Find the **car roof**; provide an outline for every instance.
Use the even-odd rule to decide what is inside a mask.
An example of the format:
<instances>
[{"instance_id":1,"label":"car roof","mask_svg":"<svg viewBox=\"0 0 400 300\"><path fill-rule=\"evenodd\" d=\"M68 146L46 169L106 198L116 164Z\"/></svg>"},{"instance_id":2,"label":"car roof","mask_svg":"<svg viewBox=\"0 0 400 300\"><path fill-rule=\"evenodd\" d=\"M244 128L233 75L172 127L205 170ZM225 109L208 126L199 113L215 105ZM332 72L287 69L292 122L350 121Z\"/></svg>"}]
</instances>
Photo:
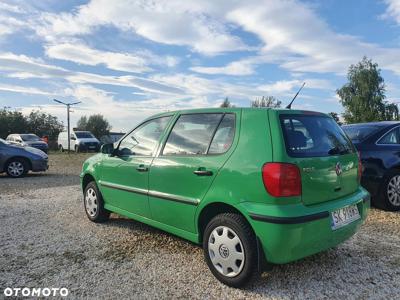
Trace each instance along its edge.
<instances>
[{"instance_id":1,"label":"car roof","mask_svg":"<svg viewBox=\"0 0 400 300\"><path fill-rule=\"evenodd\" d=\"M282 113L305 113L316 114L327 115L316 111L310 111L298 109L275 108L263 107L228 107L230 108L222 107L216 107L214 108L201 108L181 110L169 111L150 116L148 119L151 119L159 117L172 115L178 113L183 113L187 114L194 113L201 113L224 112L232 112L249 111L253 110L254 111L267 110L276 111Z\"/></svg>"},{"instance_id":2,"label":"car roof","mask_svg":"<svg viewBox=\"0 0 400 300\"><path fill-rule=\"evenodd\" d=\"M357 123L343 125L343 127L349 126L348 127L352 126L356 127L357 126L369 126L384 127L396 125L400 125L400 122L398 121L381 121L377 122L373 122Z\"/></svg>"}]
</instances>

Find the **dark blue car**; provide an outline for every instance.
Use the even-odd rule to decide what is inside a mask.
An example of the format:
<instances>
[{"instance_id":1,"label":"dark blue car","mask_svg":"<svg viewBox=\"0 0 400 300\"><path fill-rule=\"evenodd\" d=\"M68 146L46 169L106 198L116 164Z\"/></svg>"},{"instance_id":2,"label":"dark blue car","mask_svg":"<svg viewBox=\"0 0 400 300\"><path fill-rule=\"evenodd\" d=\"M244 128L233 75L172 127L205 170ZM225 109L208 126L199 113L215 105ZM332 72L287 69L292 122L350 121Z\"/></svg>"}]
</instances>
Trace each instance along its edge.
<instances>
[{"instance_id":1,"label":"dark blue car","mask_svg":"<svg viewBox=\"0 0 400 300\"><path fill-rule=\"evenodd\" d=\"M363 168L361 183L370 193L372 197L372 203L379 208L391 211L396 211L400 210L400 122L392 121L386 121L382 122L377 122L353 124L343 126L344 130L358 150L360 154Z\"/></svg>"}]
</instances>

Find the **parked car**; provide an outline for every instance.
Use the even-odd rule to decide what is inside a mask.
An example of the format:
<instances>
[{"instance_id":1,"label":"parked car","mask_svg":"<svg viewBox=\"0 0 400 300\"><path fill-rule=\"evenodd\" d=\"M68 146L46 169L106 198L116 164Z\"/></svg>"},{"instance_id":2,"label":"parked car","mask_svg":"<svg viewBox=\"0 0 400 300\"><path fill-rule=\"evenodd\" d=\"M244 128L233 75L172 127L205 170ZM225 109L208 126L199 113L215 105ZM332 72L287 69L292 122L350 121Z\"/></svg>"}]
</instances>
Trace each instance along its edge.
<instances>
[{"instance_id":1,"label":"parked car","mask_svg":"<svg viewBox=\"0 0 400 300\"><path fill-rule=\"evenodd\" d=\"M48 152L48 144L39 138L37 135L33 134L11 134L7 136L6 140L11 143L23 146L28 146L39 149L40 150L46 153Z\"/></svg>"},{"instance_id":2,"label":"parked car","mask_svg":"<svg viewBox=\"0 0 400 300\"><path fill-rule=\"evenodd\" d=\"M30 171L36 172L45 171L48 169L48 158L47 154L42 151L32 147L12 144L7 141L0 139L0 173L6 172L10 177L18 178L23 176Z\"/></svg>"},{"instance_id":3,"label":"parked car","mask_svg":"<svg viewBox=\"0 0 400 300\"><path fill-rule=\"evenodd\" d=\"M372 203L379 208L391 211L396 211L400 210L400 122L390 121L378 122L344 125L343 128L358 150L361 157L363 168L361 183L371 193L372 199Z\"/></svg>"},{"instance_id":4,"label":"parked car","mask_svg":"<svg viewBox=\"0 0 400 300\"><path fill-rule=\"evenodd\" d=\"M101 146L99 141L91 132L87 131L77 131L73 130L70 134L70 149L77 152L84 151L92 151L99 152ZM66 131L64 132L60 132L58 138L58 146L60 151L68 150L68 132Z\"/></svg>"},{"instance_id":5,"label":"parked car","mask_svg":"<svg viewBox=\"0 0 400 300\"><path fill-rule=\"evenodd\" d=\"M206 263L217 279L228 285L238 287L246 283L265 263L282 264L297 260L337 245L353 235L366 218L370 203L369 193L359 184L360 166L356 150L342 130L331 117L321 113L286 109L228 108L170 112L153 116L136 127L117 143L102 145L102 153L89 158L84 164L81 179L84 196L84 205L87 216L92 222L105 222L109 217L111 211L153 226L203 245Z\"/></svg>"}]
</instances>

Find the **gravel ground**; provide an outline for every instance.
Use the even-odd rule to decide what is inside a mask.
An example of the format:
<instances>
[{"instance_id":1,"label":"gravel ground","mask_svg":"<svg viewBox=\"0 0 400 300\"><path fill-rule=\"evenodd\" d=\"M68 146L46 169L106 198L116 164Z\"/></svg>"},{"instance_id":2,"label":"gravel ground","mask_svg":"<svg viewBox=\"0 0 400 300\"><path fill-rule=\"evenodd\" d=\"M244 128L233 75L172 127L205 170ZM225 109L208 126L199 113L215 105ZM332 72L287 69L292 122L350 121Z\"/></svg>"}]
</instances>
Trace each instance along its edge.
<instances>
[{"instance_id":1,"label":"gravel ground","mask_svg":"<svg viewBox=\"0 0 400 300\"><path fill-rule=\"evenodd\" d=\"M277 266L245 289L233 289L220 284L210 273L203 259L202 249L189 242L139 223L113 214L109 222L102 224L95 224L87 220L84 211L77 175L80 169L71 157L65 164L66 156L52 156L50 160L52 164L48 174L30 176L20 180L13 180L0 176L0 278L1 298L5 287L65 287L69 289L71 299L82 298L179 298L290 299L352 298L361 299L373 298L390 299L400 299L400 214L385 212L373 209L365 225L353 238L336 248L287 265ZM87 156L80 155L75 157L79 162Z\"/></svg>"}]
</instances>

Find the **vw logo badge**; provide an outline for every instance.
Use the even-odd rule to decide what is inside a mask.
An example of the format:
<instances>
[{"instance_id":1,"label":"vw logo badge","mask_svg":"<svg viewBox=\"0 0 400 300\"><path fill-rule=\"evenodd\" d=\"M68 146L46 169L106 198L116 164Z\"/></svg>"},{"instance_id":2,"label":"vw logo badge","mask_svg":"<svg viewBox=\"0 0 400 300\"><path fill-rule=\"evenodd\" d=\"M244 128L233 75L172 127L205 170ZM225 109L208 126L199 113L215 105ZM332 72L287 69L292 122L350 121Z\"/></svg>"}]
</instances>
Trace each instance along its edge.
<instances>
[{"instance_id":1,"label":"vw logo badge","mask_svg":"<svg viewBox=\"0 0 400 300\"><path fill-rule=\"evenodd\" d=\"M338 177L339 176L342 174L342 168L340 162L337 162L335 167L335 171Z\"/></svg>"}]
</instances>

